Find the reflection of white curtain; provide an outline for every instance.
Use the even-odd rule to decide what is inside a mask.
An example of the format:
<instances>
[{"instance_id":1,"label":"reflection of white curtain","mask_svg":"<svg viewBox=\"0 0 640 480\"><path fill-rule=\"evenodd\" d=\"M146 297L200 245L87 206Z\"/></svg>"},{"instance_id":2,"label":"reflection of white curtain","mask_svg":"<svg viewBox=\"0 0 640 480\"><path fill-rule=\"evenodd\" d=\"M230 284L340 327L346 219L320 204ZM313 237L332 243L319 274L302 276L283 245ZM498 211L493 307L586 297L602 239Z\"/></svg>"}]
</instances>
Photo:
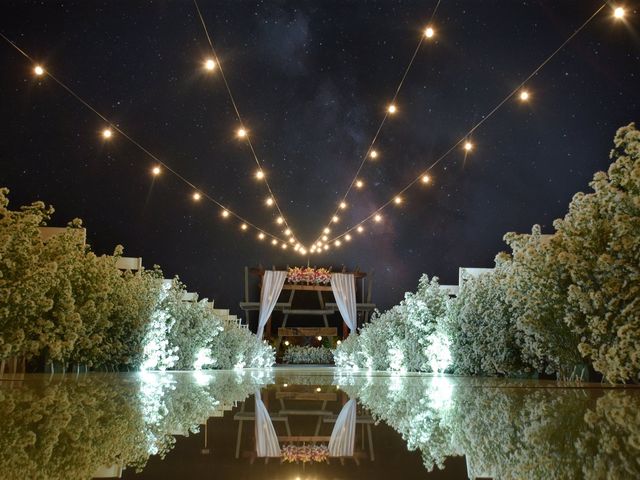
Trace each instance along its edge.
<instances>
[{"instance_id":1,"label":"reflection of white curtain","mask_svg":"<svg viewBox=\"0 0 640 480\"><path fill-rule=\"evenodd\" d=\"M281 450L279 446L278 439L272 422L269 414L264 404L261 399L260 391L255 391L255 432L257 457L281 457Z\"/></svg>"},{"instance_id":2,"label":"reflection of white curtain","mask_svg":"<svg viewBox=\"0 0 640 480\"><path fill-rule=\"evenodd\" d=\"M337 419L332 432L328 447L330 456L341 457L348 457L353 456L354 448L356 424L356 400L351 398L343 407Z\"/></svg>"},{"instance_id":3,"label":"reflection of white curtain","mask_svg":"<svg viewBox=\"0 0 640 480\"><path fill-rule=\"evenodd\" d=\"M257 333L258 338L261 339L263 335L265 326L277 302L286 278L286 271L271 271L267 270L263 276L260 303L259 319Z\"/></svg>"},{"instance_id":4,"label":"reflection of white curtain","mask_svg":"<svg viewBox=\"0 0 640 480\"><path fill-rule=\"evenodd\" d=\"M353 274L333 273L331 276L331 285L338 308L344 320L351 332L355 332L357 325L356 295L355 292L355 279Z\"/></svg>"}]
</instances>

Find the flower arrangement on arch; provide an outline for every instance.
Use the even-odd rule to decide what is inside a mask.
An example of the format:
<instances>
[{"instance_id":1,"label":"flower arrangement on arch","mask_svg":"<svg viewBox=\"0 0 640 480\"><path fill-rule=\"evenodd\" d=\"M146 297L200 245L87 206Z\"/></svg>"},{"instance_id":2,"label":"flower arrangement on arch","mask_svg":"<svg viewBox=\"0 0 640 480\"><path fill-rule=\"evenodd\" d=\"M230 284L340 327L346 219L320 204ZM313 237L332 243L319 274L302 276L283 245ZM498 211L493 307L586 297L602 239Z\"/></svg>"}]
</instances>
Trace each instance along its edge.
<instances>
[{"instance_id":1,"label":"flower arrangement on arch","mask_svg":"<svg viewBox=\"0 0 640 480\"><path fill-rule=\"evenodd\" d=\"M304 463L313 462L319 463L327 461L329 454L328 446L324 445L306 445L299 446L291 444L281 448L282 458L282 462L292 463L296 463L300 462Z\"/></svg>"},{"instance_id":2,"label":"flower arrangement on arch","mask_svg":"<svg viewBox=\"0 0 640 480\"><path fill-rule=\"evenodd\" d=\"M286 281L289 283L298 284L321 285L329 284L331 280L331 269L324 268L302 267L293 267L289 269L288 267Z\"/></svg>"}]
</instances>

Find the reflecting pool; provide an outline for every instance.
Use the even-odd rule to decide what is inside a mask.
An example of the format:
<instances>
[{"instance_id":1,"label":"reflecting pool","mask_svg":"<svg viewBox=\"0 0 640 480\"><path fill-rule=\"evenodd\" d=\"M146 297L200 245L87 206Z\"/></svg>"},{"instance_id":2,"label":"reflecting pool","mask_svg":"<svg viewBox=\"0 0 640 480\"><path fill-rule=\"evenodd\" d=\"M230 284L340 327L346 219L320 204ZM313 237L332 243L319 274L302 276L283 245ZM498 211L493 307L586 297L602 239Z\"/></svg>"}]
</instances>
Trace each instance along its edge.
<instances>
[{"instance_id":1,"label":"reflecting pool","mask_svg":"<svg viewBox=\"0 0 640 480\"><path fill-rule=\"evenodd\" d=\"M445 478L622 479L640 478L640 388L521 380L415 375L361 374L326 368L279 368L271 370L63 375L33 375L5 377L0 382L0 479L164 478L265 479L302 480L378 478L391 479Z\"/></svg>"}]
</instances>

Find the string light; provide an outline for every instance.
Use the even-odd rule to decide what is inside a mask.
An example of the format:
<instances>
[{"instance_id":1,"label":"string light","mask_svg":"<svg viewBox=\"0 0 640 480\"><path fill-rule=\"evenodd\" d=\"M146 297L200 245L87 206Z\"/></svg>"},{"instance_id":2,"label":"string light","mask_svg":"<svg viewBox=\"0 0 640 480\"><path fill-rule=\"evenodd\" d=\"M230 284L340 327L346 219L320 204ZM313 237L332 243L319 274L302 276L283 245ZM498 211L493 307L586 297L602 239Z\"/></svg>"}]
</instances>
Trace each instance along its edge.
<instances>
[{"instance_id":1,"label":"string light","mask_svg":"<svg viewBox=\"0 0 640 480\"><path fill-rule=\"evenodd\" d=\"M273 244L271 245L275 245L274 246L278 244L278 243L276 239L272 239L271 243Z\"/></svg>"},{"instance_id":2,"label":"string light","mask_svg":"<svg viewBox=\"0 0 640 480\"><path fill-rule=\"evenodd\" d=\"M530 97L530 95L528 91L526 90L522 90L519 95L520 100L524 102L528 101Z\"/></svg>"},{"instance_id":3,"label":"string light","mask_svg":"<svg viewBox=\"0 0 640 480\"><path fill-rule=\"evenodd\" d=\"M38 76L40 76L44 75L45 71L43 67L40 65L36 65L33 70L35 75Z\"/></svg>"},{"instance_id":4,"label":"string light","mask_svg":"<svg viewBox=\"0 0 640 480\"><path fill-rule=\"evenodd\" d=\"M364 184L365 183L361 180L357 180L355 183L356 188L360 189L363 188Z\"/></svg>"},{"instance_id":5,"label":"string light","mask_svg":"<svg viewBox=\"0 0 640 480\"><path fill-rule=\"evenodd\" d=\"M614 9L614 17L618 19L620 19L624 18L625 14L625 9L622 7L618 7Z\"/></svg>"},{"instance_id":6,"label":"string light","mask_svg":"<svg viewBox=\"0 0 640 480\"><path fill-rule=\"evenodd\" d=\"M266 205L269 206L273 206L274 202L273 198L272 197L268 197L265 202Z\"/></svg>"},{"instance_id":7,"label":"string light","mask_svg":"<svg viewBox=\"0 0 640 480\"><path fill-rule=\"evenodd\" d=\"M428 38L432 38L435 34L435 32L433 28L431 27L427 27L425 31L425 36Z\"/></svg>"},{"instance_id":8,"label":"string light","mask_svg":"<svg viewBox=\"0 0 640 480\"><path fill-rule=\"evenodd\" d=\"M288 248L286 243L282 243L281 247L284 251L285 250Z\"/></svg>"},{"instance_id":9,"label":"string light","mask_svg":"<svg viewBox=\"0 0 640 480\"><path fill-rule=\"evenodd\" d=\"M260 240L264 240L265 238L265 234L261 232L258 235L258 239Z\"/></svg>"},{"instance_id":10,"label":"string light","mask_svg":"<svg viewBox=\"0 0 640 480\"><path fill-rule=\"evenodd\" d=\"M306 255L307 254L307 250L305 248L301 248L300 251L302 255Z\"/></svg>"},{"instance_id":11,"label":"string light","mask_svg":"<svg viewBox=\"0 0 640 480\"><path fill-rule=\"evenodd\" d=\"M202 197L200 193L198 192L194 192L192 196L193 200L197 201L201 200Z\"/></svg>"},{"instance_id":12,"label":"string light","mask_svg":"<svg viewBox=\"0 0 640 480\"><path fill-rule=\"evenodd\" d=\"M152 168L152 173L154 176L158 176L161 172L161 168L158 166L156 166Z\"/></svg>"},{"instance_id":13,"label":"string light","mask_svg":"<svg viewBox=\"0 0 640 480\"><path fill-rule=\"evenodd\" d=\"M344 201L340 203L339 206L340 209L346 209L347 205Z\"/></svg>"},{"instance_id":14,"label":"string light","mask_svg":"<svg viewBox=\"0 0 640 480\"><path fill-rule=\"evenodd\" d=\"M329 246L329 245L324 245L324 247L323 247L326 252L327 249L328 251L330 247Z\"/></svg>"},{"instance_id":15,"label":"string light","mask_svg":"<svg viewBox=\"0 0 640 480\"><path fill-rule=\"evenodd\" d=\"M277 217L276 222L276 223L280 225L284 223L284 221L283 217Z\"/></svg>"},{"instance_id":16,"label":"string light","mask_svg":"<svg viewBox=\"0 0 640 480\"><path fill-rule=\"evenodd\" d=\"M470 152L474 147L474 146L470 141L466 141L464 144L464 149L466 152Z\"/></svg>"},{"instance_id":17,"label":"string light","mask_svg":"<svg viewBox=\"0 0 640 480\"><path fill-rule=\"evenodd\" d=\"M248 227L247 225L243 223L243 225L242 223L240 227L241 229L241 230L245 231L249 228Z\"/></svg>"},{"instance_id":18,"label":"string light","mask_svg":"<svg viewBox=\"0 0 640 480\"><path fill-rule=\"evenodd\" d=\"M364 227L360 225L356 229L358 233L363 233L364 231Z\"/></svg>"},{"instance_id":19,"label":"string light","mask_svg":"<svg viewBox=\"0 0 640 480\"><path fill-rule=\"evenodd\" d=\"M112 130L110 128L106 128L102 130L102 136L104 139L108 139L112 138L113 134Z\"/></svg>"},{"instance_id":20,"label":"string light","mask_svg":"<svg viewBox=\"0 0 640 480\"><path fill-rule=\"evenodd\" d=\"M285 340L284 343L285 346L289 346L290 344L291 343L287 340ZM288 385L286 384L282 385L285 387Z\"/></svg>"},{"instance_id":21,"label":"string light","mask_svg":"<svg viewBox=\"0 0 640 480\"><path fill-rule=\"evenodd\" d=\"M289 243L293 244L294 242L295 244L295 239L292 237L289 238Z\"/></svg>"},{"instance_id":22,"label":"string light","mask_svg":"<svg viewBox=\"0 0 640 480\"><path fill-rule=\"evenodd\" d=\"M245 128L239 128L236 133L237 137L240 138L244 138L246 137L248 132L247 131Z\"/></svg>"},{"instance_id":23,"label":"string light","mask_svg":"<svg viewBox=\"0 0 640 480\"><path fill-rule=\"evenodd\" d=\"M212 59L208 58L210 59L205 60L204 64L204 68L209 71L213 71L214 70L216 66L216 62Z\"/></svg>"},{"instance_id":24,"label":"string light","mask_svg":"<svg viewBox=\"0 0 640 480\"><path fill-rule=\"evenodd\" d=\"M336 240L334 243L335 246L337 247L341 246L341 242L340 240Z\"/></svg>"},{"instance_id":25,"label":"string light","mask_svg":"<svg viewBox=\"0 0 640 480\"><path fill-rule=\"evenodd\" d=\"M375 150L371 150L370 154L370 158L375 159L378 157L378 152Z\"/></svg>"},{"instance_id":26,"label":"string light","mask_svg":"<svg viewBox=\"0 0 640 480\"><path fill-rule=\"evenodd\" d=\"M326 242L328 240L328 236L326 235L324 235L320 238L322 238L322 240Z\"/></svg>"},{"instance_id":27,"label":"string light","mask_svg":"<svg viewBox=\"0 0 640 480\"><path fill-rule=\"evenodd\" d=\"M393 115L394 114L397 112L397 108L395 104L390 104L387 109L388 113Z\"/></svg>"},{"instance_id":28,"label":"string light","mask_svg":"<svg viewBox=\"0 0 640 480\"><path fill-rule=\"evenodd\" d=\"M427 174L423 174L421 178L421 182L424 184L426 184L430 183L431 179L429 175Z\"/></svg>"},{"instance_id":29,"label":"string light","mask_svg":"<svg viewBox=\"0 0 640 480\"><path fill-rule=\"evenodd\" d=\"M284 232L285 235L288 236L292 235L292 231L291 230L287 228Z\"/></svg>"},{"instance_id":30,"label":"string light","mask_svg":"<svg viewBox=\"0 0 640 480\"><path fill-rule=\"evenodd\" d=\"M228 218L229 216L229 212L226 210L222 210L221 212L221 216L224 218Z\"/></svg>"},{"instance_id":31,"label":"string light","mask_svg":"<svg viewBox=\"0 0 640 480\"><path fill-rule=\"evenodd\" d=\"M346 234L344 238L346 239L344 240L348 242L351 241L352 238L350 234Z\"/></svg>"},{"instance_id":32,"label":"string light","mask_svg":"<svg viewBox=\"0 0 640 480\"><path fill-rule=\"evenodd\" d=\"M374 221L378 223L381 222L382 218L383 217L379 214L376 214L374 217Z\"/></svg>"},{"instance_id":33,"label":"string light","mask_svg":"<svg viewBox=\"0 0 640 480\"><path fill-rule=\"evenodd\" d=\"M338 223L339 221L339 217L334 215L332 218L332 222L334 223Z\"/></svg>"},{"instance_id":34,"label":"string light","mask_svg":"<svg viewBox=\"0 0 640 480\"><path fill-rule=\"evenodd\" d=\"M255 174L256 179L260 180L264 179L265 175L263 171L262 170L258 170Z\"/></svg>"},{"instance_id":35,"label":"string light","mask_svg":"<svg viewBox=\"0 0 640 480\"><path fill-rule=\"evenodd\" d=\"M396 205L400 205L403 201L403 199L399 196L398 196L394 198L394 202Z\"/></svg>"},{"instance_id":36,"label":"string light","mask_svg":"<svg viewBox=\"0 0 640 480\"><path fill-rule=\"evenodd\" d=\"M318 341L321 341L322 340L322 336L318 336L316 337Z\"/></svg>"},{"instance_id":37,"label":"string light","mask_svg":"<svg viewBox=\"0 0 640 480\"><path fill-rule=\"evenodd\" d=\"M323 233L328 234L331 232L330 228L326 227L325 229L324 227Z\"/></svg>"}]
</instances>

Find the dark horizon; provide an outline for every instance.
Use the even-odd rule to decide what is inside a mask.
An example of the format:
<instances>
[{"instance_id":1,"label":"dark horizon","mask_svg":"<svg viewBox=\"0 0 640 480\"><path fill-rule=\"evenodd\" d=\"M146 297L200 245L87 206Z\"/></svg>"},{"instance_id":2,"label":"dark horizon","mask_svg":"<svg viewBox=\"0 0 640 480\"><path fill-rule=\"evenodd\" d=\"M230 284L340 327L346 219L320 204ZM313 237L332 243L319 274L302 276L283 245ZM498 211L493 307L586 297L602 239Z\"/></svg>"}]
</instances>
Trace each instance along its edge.
<instances>
[{"instance_id":1,"label":"dark horizon","mask_svg":"<svg viewBox=\"0 0 640 480\"><path fill-rule=\"evenodd\" d=\"M497 253L507 249L501 239L507 231L528 232L536 222L549 234L554 219L563 216L574 193L586 190L595 171L606 169L616 129L637 119L640 47L635 31L637 11L630 9L624 21L614 21L608 6L526 85L532 96L526 105L513 98L473 134L474 151L466 157L458 148L432 171L433 185L414 187L403 195L403 206L386 208L381 225L368 224L366 233L346 246L308 258L311 265L376 270L374 300L382 309L399 302L406 290L414 290L421 273L438 276L446 284L457 283L458 267L488 267ZM260 4L225 1L200 5L233 92L280 205L298 236L309 244L329 218L353 176L437 2L283 2ZM167 277L178 274L191 290L239 314L244 266L307 265L307 258L257 242L254 233L242 234L238 222L220 218L220 208L190 200L191 191L166 172L154 179L149 170L156 164L118 133L108 143L99 137L105 123L50 79L33 77L33 65L3 40L0 49L0 109L3 119L1 185L10 188L11 208L40 199L57 208L51 226L62 226L75 217L84 219L88 241L98 253L112 253L115 244L124 244L126 256L141 256L147 268L159 263ZM269 231L278 231L272 212L263 205L266 188L252 177L257 168L245 144L233 137L238 126L220 76L203 74L201 63L210 51L192 2L70 2L46 4L9 1L0 6L2 32L144 146L214 198ZM398 113L386 124L375 146L381 156L362 170L367 187L350 195L341 227L365 217L443 153L511 91L602 4L594 1L481 2L442 1L433 22L438 34L420 50L397 99Z\"/></svg>"}]
</instances>

